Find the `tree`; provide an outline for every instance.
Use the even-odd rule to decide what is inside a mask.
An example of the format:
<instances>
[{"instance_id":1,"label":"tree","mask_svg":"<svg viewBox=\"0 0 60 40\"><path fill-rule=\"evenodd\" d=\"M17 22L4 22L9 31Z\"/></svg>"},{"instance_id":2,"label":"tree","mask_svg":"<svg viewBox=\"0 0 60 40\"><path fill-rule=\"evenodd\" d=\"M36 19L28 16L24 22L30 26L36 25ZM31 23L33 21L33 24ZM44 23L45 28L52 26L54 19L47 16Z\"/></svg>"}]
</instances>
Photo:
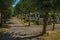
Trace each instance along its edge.
<instances>
[{"instance_id":1,"label":"tree","mask_svg":"<svg viewBox=\"0 0 60 40\"><path fill-rule=\"evenodd\" d=\"M40 10L44 12L44 16L43 21L44 22L43 25L43 30L42 35L46 33L46 29L49 16L49 12L53 11L54 12L58 11L56 10L60 11L60 1L59 3L60 0L21 0L20 3L17 8L21 9L22 10L23 9L28 10L29 16L30 16L30 12L34 11L35 9L36 8L39 13ZM29 18L30 21L30 17ZM22 1L22 2L21 3L21 1ZM19 5L20 5L20 6L19 7ZM30 22L29 23L30 25Z\"/></svg>"},{"instance_id":2,"label":"tree","mask_svg":"<svg viewBox=\"0 0 60 40\"><path fill-rule=\"evenodd\" d=\"M0 10L1 16L1 22L0 26L2 27L2 22L3 18L2 18L4 14L3 12L11 6L12 6L12 5L15 0L0 0L0 8L1 12Z\"/></svg>"},{"instance_id":3,"label":"tree","mask_svg":"<svg viewBox=\"0 0 60 40\"><path fill-rule=\"evenodd\" d=\"M21 12L25 14L26 13L28 13L29 17L29 25L30 27L31 17L30 13L31 13L33 8L32 7L31 1L32 2L31 0L30 1L28 0L24 1L26 0L22 0L17 4L16 9L17 10L19 11L17 12ZM28 5L28 3L29 3L29 4Z\"/></svg>"}]
</instances>

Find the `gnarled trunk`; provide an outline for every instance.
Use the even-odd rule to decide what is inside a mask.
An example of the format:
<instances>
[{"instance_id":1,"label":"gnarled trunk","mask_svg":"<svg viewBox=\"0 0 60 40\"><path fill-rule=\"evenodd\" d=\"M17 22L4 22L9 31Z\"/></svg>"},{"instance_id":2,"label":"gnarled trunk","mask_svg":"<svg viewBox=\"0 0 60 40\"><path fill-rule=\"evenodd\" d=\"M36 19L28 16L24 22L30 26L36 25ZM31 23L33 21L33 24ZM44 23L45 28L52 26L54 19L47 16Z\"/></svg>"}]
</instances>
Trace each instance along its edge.
<instances>
[{"instance_id":1,"label":"gnarled trunk","mask_svg":"<svg viewBox=\"0 0 60 40\"><path fill-rule=\"evenodd\" d=\"M31 16L29 11L29 27L31 24L30 25L31 20Z\"/></svg>"},{"instance_id":2,"label":"gnarled trunk","mask_svg":"<svg viewBox=\"0 0 60 40\"><path fill-rule=\"evenodd\" d=\"M53 25L52 31L54 31L55 27L55 20L54 18Z\"/></svg>"},{"instance_id":3,"label":"gnarled trunk","mask_svg":"<svg viewBox=\"0 0 60 40\"><path fill-rule=\"evenodd\" d=\"M0 10L1 18L0 26L1 28L3 23L2 22L2 10Z\"/></svg>"},{"instance_id":4,"label":"gnarled trunk","mask_svg":"<svg viewBox=\"0 0 60 40\"><path fill-rule=\"evenodd\" d=\"M46 32L47 22L49 17L48 12L49 11L45 12L45 16L43 20L43 30L42 34L43 36Z\"/></svg>"},{"instance_id":5,"label":"gnarled trunk","mask_svg":"<svg viewBox=\"0 0 60 40\"><path fill-rule=\"evenodd\" d=\"M56 18L54 14L52 16L51 14L52 20L53 27L52 30L53 32L55 28L55 22Z\"/></svg>"},{"instance_id":6,"label":"gnarled trunk","mask_svg":"<svg viewBox=\"0 0 60 40\"><path fill-rule=\"evenodd\" d=\"M6 13L4 13L4 25L6 22Z\"/></svg>"}]
</instances>

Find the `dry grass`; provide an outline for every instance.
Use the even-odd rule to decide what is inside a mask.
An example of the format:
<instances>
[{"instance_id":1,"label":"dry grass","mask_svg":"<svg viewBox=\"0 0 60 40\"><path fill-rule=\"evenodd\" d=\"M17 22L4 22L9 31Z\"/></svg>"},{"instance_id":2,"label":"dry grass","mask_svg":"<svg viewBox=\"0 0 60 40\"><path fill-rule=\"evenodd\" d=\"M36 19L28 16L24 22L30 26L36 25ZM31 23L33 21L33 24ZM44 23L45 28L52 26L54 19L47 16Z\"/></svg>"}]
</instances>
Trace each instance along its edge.
<instances>
[{"instance_id":1,"label":"dry grass","mask_svg":"<svg viewBox=\"0 0 60 40\"><path fill-rule=\"evenodd\" d=\"M0 32L5 32L9 29L6 28L0 28Z\"/></svg>"},{"instance_id":2,"label":"dry grass","mask_svg":"<svg viewBox=\"0 0 60 40\"><path fill-rule=\"evenodd\" d=\"M44 36L40 37L39 36L39 40L60 40L60 30L56 30L54 31L47 31L47 32Z\"/></svg>"}]
</instances>

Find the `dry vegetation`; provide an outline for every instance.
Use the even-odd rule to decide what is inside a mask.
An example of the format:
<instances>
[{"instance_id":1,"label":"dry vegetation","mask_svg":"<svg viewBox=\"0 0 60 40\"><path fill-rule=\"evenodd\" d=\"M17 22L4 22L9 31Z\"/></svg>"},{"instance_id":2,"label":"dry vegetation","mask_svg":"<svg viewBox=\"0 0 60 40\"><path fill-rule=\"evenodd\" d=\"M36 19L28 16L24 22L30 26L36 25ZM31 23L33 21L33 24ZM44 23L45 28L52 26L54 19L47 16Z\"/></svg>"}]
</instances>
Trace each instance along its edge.
<instances>
[{"instance_id":1,"label":"dry vegetation","mask_svg":"<svg viewBox=\"0 0 60 40\"><path fill-rule=\"evenodd\" d=\"M0 32L5 32L9 29L6 28L0 28Z\"/></svg>"},{"instance_id":2,"label":"dry vegetation","mask_svg":"<svg viewBox=\"0 0 60 40\"><path fill-rule=\"evenodd\" d=\"M47 33L43 36L39 37L39 40L60 40L60 30L57 30L53 31L47 31Z\"/></svg>"}]
</instances>

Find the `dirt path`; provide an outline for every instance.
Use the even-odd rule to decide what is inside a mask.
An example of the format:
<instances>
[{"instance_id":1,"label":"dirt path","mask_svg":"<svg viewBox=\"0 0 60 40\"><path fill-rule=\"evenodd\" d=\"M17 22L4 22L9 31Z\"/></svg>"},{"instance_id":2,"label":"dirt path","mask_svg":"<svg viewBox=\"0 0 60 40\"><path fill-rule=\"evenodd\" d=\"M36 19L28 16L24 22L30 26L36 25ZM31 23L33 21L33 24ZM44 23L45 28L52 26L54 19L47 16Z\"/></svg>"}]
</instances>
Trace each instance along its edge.
<instances>
[{"instance_id":1,"label":"dirt path","mask_svg":"<svg viewBox=\"0 0 60 40\"><path fill-rule=\"evenodd\" d=\"M33 25L32 27L25 27L24 24L18 20L18 18L15 17L12 17L8 22L12 23L12 24L8 24L10 26L10 29L9 30L12 29L13 30L17 29L18 30L20 28L20 29L23 28L24 29L24 28L27 30L30 28L32 29L33 28L33 30L35 29L36 30L36 29L42 30L43 27L42 25L39 25L39 26ZM52 29L52 25L49 25L47 26L47 30L51 30ZM56 24L55 29L60 29L60 25L59 24ZM14 29L14 28L16 28ZM26 29L27 28L27 29Z\"/></svg>"},{"instance_id":2,"label":"dirt path","mask_svg":"<svg viewBox=\"0 0 60 40\"><path fill-rule=\"evenodd\" d=\"M38 26L27 27L23 26L25 25L21 23L16 17L13 17L9 20L11 21L7 21L12 23L13 24L8 24L9 27L10 25L10 27L7 32L14 34L13 35L13 36L22 38L27 37L35 36L36 35L41 33L43 28L43 26L42 25ZM49 25L47 28L47 30L52 30L52 25ZM56 24L55 29L60 29L60 26L57 26Z\"/></svg>"}]
</instances>

